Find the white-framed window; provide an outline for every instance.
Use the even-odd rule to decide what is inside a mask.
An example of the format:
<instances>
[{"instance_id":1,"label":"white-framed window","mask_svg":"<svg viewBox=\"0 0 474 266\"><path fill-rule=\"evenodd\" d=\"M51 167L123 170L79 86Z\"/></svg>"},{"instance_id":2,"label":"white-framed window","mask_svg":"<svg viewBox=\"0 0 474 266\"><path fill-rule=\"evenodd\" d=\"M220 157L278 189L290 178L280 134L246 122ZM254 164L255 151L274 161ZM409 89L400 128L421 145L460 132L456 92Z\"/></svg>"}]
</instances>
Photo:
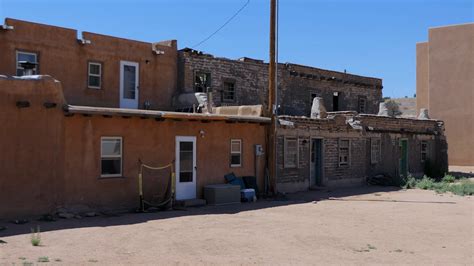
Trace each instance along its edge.
<instances>
[{"instance_id":1,"label":"white-framed window","mask_svg":"<svg viewBox=\"0 0 474 266\"><path fill-rule=\"evenodd\" d=\"M371 162L372 164L376 164L380 162L381 156L381 139L377 138L372 138L370 139L371 143Z\"/></svg>"},{"instance_id":2,"label":"white-framed window","mask_svg":"<svg viewBox=\"0 0 474 266\"><path fill-rule=\"evenodd\" d=\"M293 137L288 137L284 139L284 168L297 168L298 164L298 139Z\"/></svg>"},{"instance_id":3,"label":"white-framed window","mask_svg":"<svg viewBox=\"0 0 474 266\"><path fill-rule=\"evenodd\" d=\"M235 82L227 80L223 82L222 101L225 102L235 102Z\"/></svg>"},{"instance_id":4,"label":"white-framed window","mask_svg":"<svg viewBox=\"0 0 474 266\"><path fill-rule=\"evenodd\" d=\"M421 162L424 163L428 158L428 152L429 148L428 143L427 141L421 141Z\"/></svg>"},{"instance_id":5,"label":"white-framed window","mask_svg":"<svg viewBox=\"0 0 474 266\"><path fill-rule=\"evenodd\" d=\"M231 167L241 167L242 163L242 140L238 139L231 139L231 144L230 142L231 147L230 158L231 164L230 162Z\"/></svg>"},{"instance_id":6,"label":"white-framed window","mask_svg":"<svg viewBox=\"0 0 474 266\"><path fill-rule=\"evenodd\" d=\"M96 89L100 89L101 88L102 68L102 64L97 62L89 62L88 65L88 88Z\"/></svg>"},{"instance_id":7,"label":"white-framed window","mask_svg":"<svg viewBox=\"0 0 474 266\"><path fill-rule=\"evenodd\" d=\"M101 137L101 177L122 177L122 137Z\"/></svg>"},{"instance_id":8,"label":"white-framed window","mask_svg":"<svg viewBox=\"0 0 474 266\"><path fill-rule=\"evenodd\" d=\"M340 139L339 142L339 166L346 166L350 165L350 140L344 139Z\"/></svg>"},{"instance_id":9,"label":"white-framed window","mask_svg":"<svg viewBox=\"0 0 474 266\"><path fill-rule=\"evenodd\" d=\"M20 64L26 62L30 63L35 64L37 65L32 69L32 74L34 75L38 74L38 57L37 53L28 52L20 51L16 51L16 74L17 76L21 76L25 75L25 69Z\"/></svg>"}]
</instances>

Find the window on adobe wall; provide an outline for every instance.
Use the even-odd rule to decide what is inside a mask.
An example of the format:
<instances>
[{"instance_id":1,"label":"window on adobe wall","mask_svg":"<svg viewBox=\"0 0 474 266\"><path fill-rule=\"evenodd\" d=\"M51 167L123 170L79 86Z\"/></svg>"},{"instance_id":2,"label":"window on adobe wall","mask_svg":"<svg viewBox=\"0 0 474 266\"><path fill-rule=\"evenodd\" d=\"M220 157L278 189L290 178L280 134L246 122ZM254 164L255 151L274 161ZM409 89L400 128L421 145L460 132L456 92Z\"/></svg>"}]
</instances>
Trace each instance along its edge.
<instances>
[{"instance_id":1,"label":"window on adobe wall","mask_svg":"<svg viewBox=\"0 0 474 266\"><path fill-rule=\"evenodd\" d=\"M222 101L225 102L235 102L235 82L227 80L223 82Z\"/></svg>"},{"instance_id":2,"label":"window on adobe wall","mask_svg":"<svg viewBox=\"0 0 474 266\"><path fill-rule=\"evenodd\" d=\"M350 140L342 139L340 140L339 141L339 166L348 166L350 163Z\"/></svg>"},{"instance_id":3,"label":"window on adobe wall","mask_svg":"<svg viewBox=\"0 0 474 266\"><path fill-rule=\"evenodd\" d=\"M296 168L298 164L298 139L296 138L285 138L284 141L284 168Z\"/></svg>"},{"instance_id":4,"label":"window on adobe wall","mask_svg":"<svg viewBox=\"0 0 474 266\"><path fill-rule=\"evenodd\" d=\"M364 97L359 97L358 100L358 112L361 113L366 113L366 109L367 99Z\"/></svg>"},{"instance_id":5,"label":"window on adobe wall","mask_svg":"<svg viewBox=\"0 0 474 266\"><path fill-rule=\"evenodd\" d=\"M428 158L428 149L429 151L428 142L426 141L421 141L421 162L424 163Z\"/></svg>"},{"instance_id":6,"label":"window on adobe wall","mask_svg":"<svg viewBox=\"0 0 474 266\"><path fill-rule=\"evenodd\" d=\"M88 65L88 88L96 89L100 89L101 88L102 68L102 64L97 62L89 62Z\"/></svg>"},{"instance_id":7,"label":"window on adobe wall","mask_svg":"<svg viewBox=\"0 0 474 266\"><path fill-rule=\"evenodd\" d=\"M338 92L333 92L333 110L334 112L339 111L339 99L340 93Z\"/></svg>"},{"instance_id":8,"label":"window on adobe wall","mask_svg":"<svg viewBox=\"0 0 474 266\"><path fill-rule=\"evenodd\" d=\"M122 177L122 137L101 137L101 177Z\"/></svg>"},{"instance_id":9,"label":"window on adobe wall","mask_svg":"<svg viewBox=\"0 0 474 266\"><path fill-rule=\"evenodd\" d=\"M26 64L30 64L35 65L32 69L31 74L34 75L38 74L39 65L38 62L38 57L37 53L28 52L20 51L16 51L16 74L17 76L21 76L25 75L27 71L23 65L26 63Z\"/></svg>"},{"instance_id":10,"label":"window on adobe wall","mask_svg":"<svg viewBox=\"0 0 474 266\"><path fill-rule=\"evenodd\" d=\"M371 162L372 164L376 164L380 162L381 154L381 140L378 138L372 138L371 141Z\"/></svg>"},{"instance_id":11,"label":"window on adobe wall","mask_svg":"<svg viewBox=\"0 0 474 266\"><path fill-rule=\"evenodd\" d=\"M242 163L242 140L238 139L231 139L231 155L230 153L231 161L231 167L241 167Z\"/></svg>"},{"instance_id":12,"label":"window on adobe wall","mask_svg":"<svg viewBox=\"0 0 474 266\"><path fill-rule=\"evenodd\" d=\"M194 83L195 92L207 92L207 88L210 88L211 86L211 77L210 73L199 71L198 70L195 74L195 85Z\"/></svg>"}]
</instances>

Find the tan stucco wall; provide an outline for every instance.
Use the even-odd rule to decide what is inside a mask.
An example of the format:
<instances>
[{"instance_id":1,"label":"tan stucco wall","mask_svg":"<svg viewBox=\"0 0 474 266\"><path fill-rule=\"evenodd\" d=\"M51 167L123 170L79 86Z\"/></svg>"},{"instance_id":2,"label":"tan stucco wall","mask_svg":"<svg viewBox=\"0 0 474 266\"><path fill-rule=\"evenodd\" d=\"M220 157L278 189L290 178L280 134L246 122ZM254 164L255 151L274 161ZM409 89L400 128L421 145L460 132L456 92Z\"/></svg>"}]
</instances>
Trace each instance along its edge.
<instances>
[{"instance_id":1,"label":"tan stucco wall","mask_svg":"<svg viewBox=\"0 0 474 266\"><path fill-rule=\"evenodd\" d=\"M63 144L63 115L60 109L64 101L61 87L59 82L55 82L50 78L46 80L19 81L0 77L0 173L0 217L5 218L18 214L25 213L42 214L45 209L53 208L63 197L63 187L62 176L64 155ZM31 105L27 108L19 108L15 105L17 101L28 101ZM43 106L44 102L55 102L58 107L48 109Z\"/></svg>"},{"instance_id":2,"label":"tan stucco wall","mask_svg":"<svg viewBox=\"0 0 474 266\"><path fill-rule=\"evenodd\" d=\"M37 80L22 80L0 77L0 125L0 189L0 217L9 218L50 213L60 206L67 206L81 204L99 209L108 208L136 207L138 203L138 158L149 165L161 165L169 163L175 159L175 136L196 136L197 166L197 196L202 198L202 187L208 184L225 183L224 175L232 171L238 176L255 175L255 165L254 144L265 144L264 125L256 123L227 123L223 121L212 121L207 123L184 120L169 120L159 121L137 117L124 118L120 116L107 117L101 116L86 116L79 114L67 117L61 107L65 103L60 83L48 78ZM123 178L100 179L100 136L121 136L123 140ZM146 196L163 194L169 172L145 172L145 183L152 174L157 181L147 186ZM230 168L230 142L231 138L242 139L242 167ZM260 167L258 184L263 188L264 157L259 157ZM30 108L20 108L16 106L16 101L30 101ZM48 109L42 105L46 102L55 102L58 106ZM204 137L199 133L204 130Z\"/></svg>"},{"instance_id":3,"label":"tan stucco wall","mask_svg":"<svg viewBox=\"0 0 474 266\"><path fill-rule=\"evenodd\" d=\"M417 115L420 108L425 108L429 109L429 54L428 56L429 46L427 41L422 43L417 43L416 46L416 103Z\"/></svg>"},{"instance_id":4,"label":"tan stucco wall","mask_svg":"<svg viewBox=\"0 0 474 266\"><path fill-rule=\"evenodd\" d=\"M91 41L91 44L82 45L77 42L78 33L76 30L10 19L6 19L6 23L15 29L8 31L0 31L0 75L16 75L16 50L38 53L39 73L50 75L62 82L65 98L70 104L96 106L119 107L120 89L120 60L130 61L139 63L139 108L143 108L144 101L150 101L152 109L167 110L171 109L171 97L176 90L177 76L177 45L175 41L163 43L157 47L165 53L159 56L153 53L151 43L130 40L86 32L81 33L84 38ZM87 84L88 61L101 62L103 66L102 75L102 89L88 89Z\"/></svg>"},{"instance_id":5,"label":"tan stucco wall","mask_svg":"<svg viewBox=\"0 0 474 266\"><path fill-rule=\"evenodd\" d=\"M474 165L474 52L474 24L459 25L435 28L431 28L429 31L428 51L429 59L428 73L429 77L429 97L430 117L445 121L447 140L448 138L448 147L449 161L450 165ZM423 85L419 88L423 91ZM423 65L423 62L416 63Z\"/></svg>"}]
</instances>

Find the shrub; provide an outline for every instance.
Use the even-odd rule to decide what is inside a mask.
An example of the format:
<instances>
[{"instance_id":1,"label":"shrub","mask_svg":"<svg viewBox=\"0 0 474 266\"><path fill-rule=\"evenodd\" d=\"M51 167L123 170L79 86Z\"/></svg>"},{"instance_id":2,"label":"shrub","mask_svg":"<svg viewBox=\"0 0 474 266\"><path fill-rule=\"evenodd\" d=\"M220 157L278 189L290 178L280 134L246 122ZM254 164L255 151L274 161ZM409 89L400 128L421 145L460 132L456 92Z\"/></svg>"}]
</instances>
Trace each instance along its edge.
<instances>
[{"instance_id":1,"label":"shrub","mask_svg":"<svg viewBox=\"0 0 474 266\"><path fill-rule=\"evenodd\" d=\"M416 183L416 187L422 189L426 190L429 189L433 189L434 187L434 180L430 178L425 175L423 178Z\"/></svg>"},{"instance_id":2,"label":"shrub","mask_svg":"<svg viewBox=\"0 0 474 266\"><path fill-rule=\"evenodd\" d=\"M442 178L442 181L448 183L452 183L456 181L456 177L452 175L448 175L450 174L446 175Z\"/></svg>"},{"instance_id":3,"label":"shrub","mask_svg":"<svg viewBox=\"0 0 474 266\"><path fill-rule=\"evenodd\" d=\"M416 178L409 174L408 177L403 180L402 188L403 187L405 189L411 189L416 187L417 182Z\"/></svg>"},{"instance_id":4,"label":"shrub","mask_svg":"<svg viewBox=\"0 0 474 266\"><path fill-rule=\"evenodd\" d=\"M34 246L39 246L41 242L40 229L39 225L38 227L37 225L37 231L35 232L34 228L31 228L31 244Z\"/></svg>"}]
</instances>

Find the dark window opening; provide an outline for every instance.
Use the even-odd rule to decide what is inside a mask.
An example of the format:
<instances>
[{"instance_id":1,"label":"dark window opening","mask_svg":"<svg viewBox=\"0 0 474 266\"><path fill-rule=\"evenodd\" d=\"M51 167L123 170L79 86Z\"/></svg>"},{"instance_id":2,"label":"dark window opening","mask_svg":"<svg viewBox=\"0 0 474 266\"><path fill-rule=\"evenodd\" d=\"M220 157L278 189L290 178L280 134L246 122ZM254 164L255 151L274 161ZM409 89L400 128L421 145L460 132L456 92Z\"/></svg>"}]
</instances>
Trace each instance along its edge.
<instances>
[{"instance_id":1,"label":"dark window opening","mask_svg":"<svg viewBox=\"0 0 474 266\"><path fill-rule=\"evenodd\" d=\"M196 72L195 77L195 82L194 86L195 92L207 92L207 89L211 87L211 78L210 73L202 72Z\"/></svg>"},{"instance_id":2,"label":"dark window opening","mask_svg":"<svg viewBox=\"0 0 474 266\"><path fill-rule=\"evenodd\" d=\"M233 82L227 81L223 83L222 101L225 102L234 102L235 100L235 83Z\"/></svg>"},{"instance_id":3,"label":"dark window opening","mask_svg":"<svg viewBox=\"0 0 474 266\"><path fill-rule=\"evenodd\" d=\"M358 112L361 113L366 113L366 98L364 97L359 97L358 102Z\"/></svg>"},{"instance_id":4,"label":"dark window opening","mask_svg":"<svg viewBox=\"0 0 474 266\"><path fill-rule=\"evenodd\" d=\"M339 111L339 94L338 92L334 92L333 95L333 111Z\"/></svg>"}]
</instances>

